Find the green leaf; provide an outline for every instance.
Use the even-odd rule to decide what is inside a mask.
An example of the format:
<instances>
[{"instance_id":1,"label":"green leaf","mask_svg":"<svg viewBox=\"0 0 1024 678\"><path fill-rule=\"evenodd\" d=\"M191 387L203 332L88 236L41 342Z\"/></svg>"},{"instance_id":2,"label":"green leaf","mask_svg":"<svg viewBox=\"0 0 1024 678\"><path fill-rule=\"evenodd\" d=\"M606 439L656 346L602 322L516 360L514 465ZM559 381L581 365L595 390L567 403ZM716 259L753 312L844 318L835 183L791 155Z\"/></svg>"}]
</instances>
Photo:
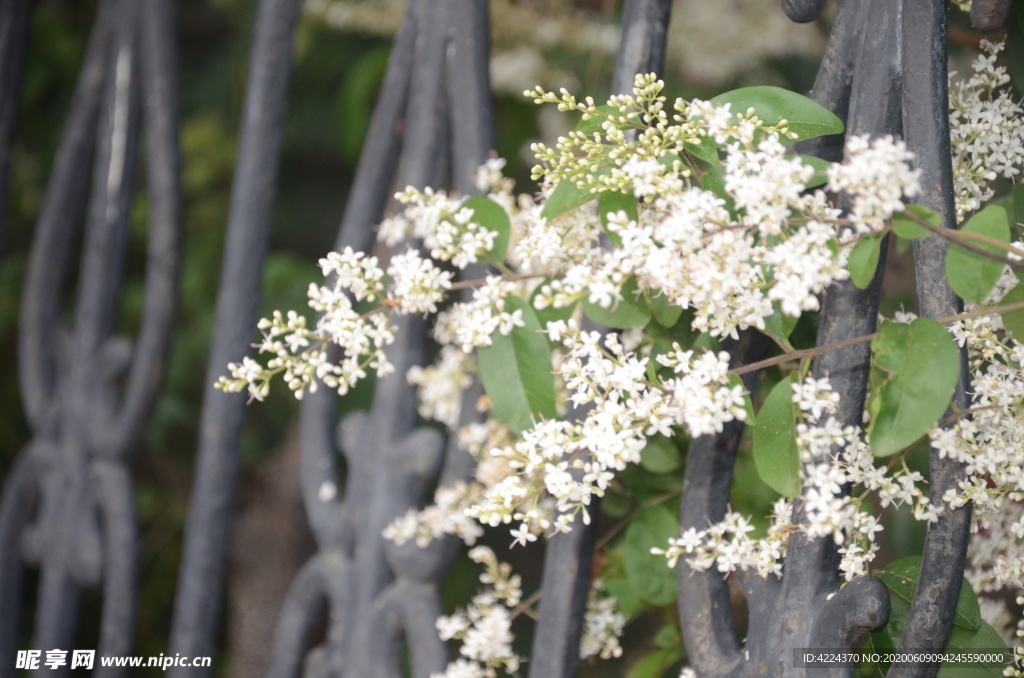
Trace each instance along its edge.
<instances>
[{"instance_id":1,"label":"green leaf","mask_svg":"<svg viewBox=\"0 0 1024 678\"><path fill-rule=\"evenodd\" d=\"M674 501L653 506L639 512L628 527L622 541L623 559L625 574L641 599L652 606L661 607L672 604L677 598L676 571L668 567L664 556L650 553L651 548L667 548L669 539L679 535L678 502Z\"/></svg>"},{"instance_id":2,"label":"green leaf","mask_svg":"<svg viewBox=\"0 0 1024 678\"><path fill-rule=\"evenodd\" d=\"M599 194L598 199L599 209L602 226L615 246L621 246L621 240L619 235L608 230L608 214L622 211L627 214L628 219L638 221L638 201L634 194L621 192L613 190L608 190Z\"/></svg>"},{"instance_id":3,"label":"green leaf","mask_svg":"<svg viewBox=\"0 0 1024 678\"><path fill-rule=\"evenodd\" d=\"M537 331L541 329L536 315L527 302L518 297L510 296L505 299L505 307L508 312L522 311L524 326L514 328L507 337L496 331L491 335L492 345L478 348L478 359L483 387L492 403L494 414L518 433L530 428L534 417L554 418L556 414L554 383L549 347L545 336Z\"/></svg>"},{"instance_id":4,"label":"green leaf","mask_svg":"<svg viewBox=\"0 0 1024 678\"><path fill-rule=\"evenodd\" d=\"M883 235L869 235L861 238L853 247L850 253L847 266L855 286L864 290L871 282L874 276L880 256L880 248Z\"/></svg>"},{"instance_id":5,"label":"green leaf","mask_svg":"<svg viewBox=\"0 0 1024 678\"><path fill-rule=\"evenodd\" d=\"M672 304L663 293L650 301L650 306L654 319L662 326L668 328L674 327L681 316L684 309L680 306Z\"/></svg>"},{"instance_id":6,"label":"green leaf","mask_svg":"<svg viewBox=\"0 0 1024 678\"><path fill-rule=\"evenodd\" d=\"M682 475L681 471L668 474L658 474L652 473L637 464L629 464L620 475L623 484L634 501L640 504L645 504L668 493L678 491L681 485Z\"/></svg>"},{"instance_id":7,"label":"green leaf","mask_svg":"<svg viewBox=\"0 0 1024 678\"><path fill-rule=\"evenodd\" d=\"M715 144L712 139L704 137L699 144L688 142L684 142L684 150L692 156L713 165L719 162L718 148Z\"/></svg>"},{"instance_id":8,"label":"green leaf","mask_svg":"<svg viewBox=\"0 0 1024 678\"><path fill-rule=\"evenodd\" d=\"M547 200L541 212L541 216L547 219L552 220L567 212L590 202L597 198L596 194L591 192L589 187L578 188L573 180L562 180L556 186L554 190Z\"/></svg>"},{"instance_id":9,"label":"green leaf","mask_svg":"<svg viewBox=\"0 0 1024 678\"><path fill-rule=\"evenodd\" d=\"M658 647L662 649L667 649L678 645L682 643L681 629L676 624L671 623L663 626L658 630L653 639L653 643Z\"/></svg>"},{"instance_id":10,"label":"green leaf","mask_svg":"<svg viewBox=\"0 0 1024 678\"><path fill-rule=\"evenodd\" d=\"M793 402L792 376L787 376L776 385L766 399L757 415L757 424L753 431L753 456L759 476L765 483L784 496L796 497L800 492L799 471L800 462L797 441L795 406Z\"/></svg>"},{"instance_id":11,"label":"green leaf","mask_svg":"<svg viewBox=\"0 0 1024 678\"><path fill-rule=\"evenodd\" d=\"M890 588L891 595L899 598L910 606L916 588L922 562L921 556L912 556L891 563L881 570L873 574ZM980 629L981 620L979 603L971 585L965 577L962 584L954 619L954 625L969 631L976 631Z\"/></svg>"},{"instance_id":12,"label":"green leaf","mask_svg":"<svg viewBox=\"0 0 1024 678\"><path fill-rule=\"evenodd\" d=\"M843 123L836 115L816 102L804 96L781 88L768 86L742 88L724 93L714 98L712 102L719 105L731 104L731 113L745 113L751 107L755 109L757 115L769 125L773 125L784 119L788 121L789 132L796 134L796 138L779 139L782 143L786 144L805 139L840 133L844 131Z\"/></svg>"},{"instance_id":13,"label":"green leaf","mask_svg":"<svg viewBox=\"0 0 1024 678\"><path fill-rule=\"evenodd\" d=\"M1011 220L1013 225L1021 225L1024 220L1024 183L1018 183L1012 194L1012 210L1013 214Z\"/></svg>"},{"instance_id":14,"label":"green leaf","mask_svg":"<svg viewBox=\"0 0 1024 678\"><path fill-rule=\"evenodd\" d=\"M626 579L616 579L614 580L606 580L605 584L608 592L616 598L617 604L620 612L627 617L632 617L644 611L645 607L643 602L640 598L631 582Z\"/></svg>"},{"instance_id":15,"label":"green leaf","mask_svg":"<svg viewBox=\"0 0 1024 678\"><path fill-rule=\"evenodd\" d=\"M647 439L645 447L641 452L640 466L653 473L660 474L670 473L682 468L682 459L676 446L671 439L660 435L656 435Z\"/></svg>"},{"instance_id":16,"label":"green leaf","mask_svg":"<svg viewBox=\"0 0 1024 678\"><path fill-rule=\"evenodd\" d=\"M606 551L606 556L604 560L604 573L605 588L616 600L620 612L627 617L632 617L644 611L645 605L640 599L633 584L626 578L623 552L622 548L611 548Z\"/></svg>"},{"instance_id":17,"label":"green leaf","mask_svg":"<svg viewBox=\"0 0 1024 678\"><path fill-rule=\"evenodd\" d=\"M982 621L979 630L972 632L954 625L952 633L946 647L947 652L978 650L979 651L1000 649L1007 664L1013 655L999 634L991 625L986 622ZM945 663L938 672L938 678L1002 678L1005 665L986 665Z\"/></svg>"},{"instance_id":18,"label":"green leaf","mask_svg":"<svg viewBox=\"0 0 1024 678\"><path fill-rule=\"evenodd\" d=\"M792 348L788 338L795 327L799 319L784 314L781 309L781 304L777 301L772 303L774 310L773 314L765 318L765 333L770 336L788 349Z\"/></svg>"},{"instance_id":19,"label":"green leaf","mask_svg":"<svg viewBox=\"0 0 1024 678\"><path fill-rule=\"evenodd\" d=\"M912 597L920 567L921 557L902 559L873 574L886 584L890 591L890 616L887 625L882 629L871 634L871 645L869 651L883 653L895 651L898 647L910 613ZM977 649L1005 649L1005 643L989 624L981 620L977 610L977 601L969 584L965 579L962 587L951 636L945 648L947 652ZM999 678L1002 674L1001 667L946 663L940 669L938 675L943 678ZM883 662L879 668L884 676L890 666Z\"/></svg>"},{"instance_id":20,"label":"green leaf","mask_svg":"<svg viewBox=\"0 0 1024 678\"><path fill-rule=\"evenodd\" d=\"M1019 310L1002 313L1002 318L1005 329L1019 342L1024 343L1024 310ZM1024 284L1018 284L1005 295L999 304L1002 305L1024 302Z\"/></svg>"},{"instance_id":21,"label":"green leaf","mask_svg":"<svg viewBox=\"0 0 1024 678\"><path fill-rule=\"evenodd\" d=\"M726 191L724 181L724 174L719 171L715 171L716 165L700 176L701 188L715 194L715 196L731 202L731 198Z\"/></svg>"},{"instance_id":22,"label":"green leaf","mask_svg":"<svg viewBox=\"0 0 1024 678\"><path fill-rule=\"evenodd\" d=\"M603 514L613 518L621 518L627 516L633 504L628 497L621 493L609 488L605 493L601 501L601 510Z\"/></svg>"},{"instance_id":23,"label":"green leaf","mask_svg":"<svg viewBox=\"0 0 1024 678\"><path fill-rule=\"evenodd\" d=\"M495 237L494 244L488 254L497 262L503 262L508 248L511 230L511 225L508 215L503 207L487 196L474 196L465 201L464 206L474 211L473 221L479 224L489 231L495 231L499 234Z\"/></svg>"},{"instance_id":24,"label":"green leaf","mask_svg":"<svg viewBox=\"0 0 1024 678\"><path fill-rule=\"evenodd\" d=\"M660 649L646 655L630 667L626 678L664 678L665 673L675 664L686 657L685 648L681 645L669 648Z\"/></svg>"},{"instance_id":25,"label":"green leaf","mask_svg":"<svg viewBox=\"0 0 1024 678\"><path fill-rule=\"evenodd\" d=\"M624 283L620 289L622 298L614 308L606 309L595 303L590 302L586 297L583 301L584 311L591 320L603 326L615 329L625 329L645 326L650 321L652 312L642 295L637 295L637 284L635 276L631 276Z\"/></svg>"},{"instance_id":26,"label":"green leaf","mask_svg":"<svg viewBox=\"0 0 1024 678\"><path fill-rule=\"evenodd\" d=\"M910 324L884 322L872 343L871 392L868 404L872 419L869 429L869 441L874 455L882 457L896 453L922 437L946 410L959 376L959 359L957 347L944 326L930 318L918 318Z\"/></svg>"},{"instance_id":27,"label":"green leaf","mask_svg":"<svg viewBox=\"0 0 1024 678\"><path fill-rule=\"evenodd\" d=\"M590 135L597 133L604 135L603 124L608 118L603 115L590 117L589 119L581 119L574 130ZM607 105L602 105L596 107L599 112L618 117L621 115L618 107ZM631 124L614 122L615 127L619 129L624 129L632 126ZM638 125L640 123L634 120Z\"/></svg>"},{"instance_id":28,"label":"green leaf","mask_svg":"<svg viewBox=\"0 0 1024 678\"><path fill-rule=\"evenodd\" d=\"M905 207L905 212L899 212L892 216L892 226L897 235L906 240L913 240L929 235L933 232L917 223L907 216L906 212L910 212L936 227L941 226L941 219L940 215L926 207L919 205L910 205Z\"/></svg>"},{"instance_id":29,"label":"green leaf","mask_svg":"<svg viewBox=\"0 0 1024 678\"><path fill-rule=\"evenodd\" d=\"M832 163L817 157L809 155L800 155L800 159L804 165L808 165L814 168L814 174L805 187L809 189L821 186L828 182L828 170Z\"/></svg>"},{"instance_id":30,"label":"green leaf","mask_svg":"<svg viewBox=\"0 0 1024 678\"><path fill-rule=\"evenodd\" d=\"M1006 264L991 259L954 244L949 249L946 259L946 276L951 287L964 301L977 304L982 302L995 285L1006 268ZM985 235L1009 244L1010 234L1006 211L1001 207L992 205L977 213L962 227L961 231ZM998 255L1005 254L998 247L974 242L972 244L985 251Z\"/></svg>"}]
</instances>

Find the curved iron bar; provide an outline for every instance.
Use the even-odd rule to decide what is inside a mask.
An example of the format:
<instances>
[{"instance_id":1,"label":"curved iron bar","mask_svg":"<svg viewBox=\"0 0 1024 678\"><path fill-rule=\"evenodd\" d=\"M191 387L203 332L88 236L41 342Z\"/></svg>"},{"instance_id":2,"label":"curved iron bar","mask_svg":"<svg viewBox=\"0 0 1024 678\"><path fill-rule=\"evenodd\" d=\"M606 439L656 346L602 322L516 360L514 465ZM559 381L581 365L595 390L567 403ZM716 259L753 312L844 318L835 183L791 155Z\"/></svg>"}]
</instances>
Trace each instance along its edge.
<instances>
[{"instance_id":1,"label":"curved iron bar","mask_svg":"<svg viewBox=\"0 0 1024 678\"><path fill-rule=\"evenodd\" d=\"M945 37L947 5L939 0L906 0L898 4L871 1L842 4L812 95L847 121L847 134L904 134L922 169L923 203L941 213L946 223L952 226L952 176L949 151ZM791 673L794 647L855 647L864 634L888 622L888 592L879 581L860 577L830 599L839 589L837 546L828 539L808 540L795 535L788 546L782 580L777 584L751 586L753 578L743 578L751 609L751 629L742 662L729 625L727 598L720 587L717 596L697 600L693 610L682 601L683 616L709 617L704 626L690 624L684 635L694 666L701 675L781 675ZM946 643L963 573L970 523L970 506L947 512L929 530L919 592L915 596L900 647L942 649ZM830 343L872 332L877 319L882 267L864 292L846 282L829 288L824 295L817 343ZM866 344L819 356L813 369L816 377L828 376L835 390L844 395L838 419L842 425L860 424L870 355ZM922 313L934 317L955 313L961 306L946 284L943 263L947 244L936 238L914 246ZM932 451L932 495L939 496L964 475L961 465L941 459ZM798 20L810 20L820 9L820 2L783 2L786 12ZM804 150L838 161L838 140L825 138L804 144ZM890 676L934 676L939 665L893 665ZM959 408L966 408L967 363L962 355L962 378L954 397ZM828 675L850 676L852 667L835 668ZM800 522L800 501L795 506L795 521ZM714 477L724 478L730 469L719 470Z\"/></svg>"},{"instance_id":2,"label":"curved iron bar","mask_svg":"<svg viewBox=\"0 0 1024 678\"><path fill-rule=\"evenodd\" d=\"M68 232L66 215L80 213L89 190L86 181L94 153L95 129L103 87L107 47L112 32L110 2L101 7L92 32L45 196L27 272L21 314L19 341L19 378L25 410L32 430L39 434L20 455L5 482L0 507L0 677L14 676L23 564L21 542L23 533L31 523L41 490L42 459L54 456L52 438L57 437L55 394L56 331L59 312L58 299L64 287L74 235ZM77 227L79 220L70 220L71 227Z\"/></svg>"},{"instance_id":3,"label":"curved iron bar","mask_svg":"<svg viewBox=\"0 0 1024 678\"><path fill-rule=\"evenodd\" d=\"M851 630L848 640L854 645L869 631L884 625L888 617L888 597L884 587L868 584L863 586L865 592L877 594L877 598L842 597L851 607L842 610L839 603L824 607L828 597L839 589L837 544L830 538L808 539L797 533L791 536L787 551L781 598L781 632L772 658L788 671L792 665L792 647L807 647L815 634L832 633L832 627L838 622L863 616L872 620L873 626ZM880 0L857 3L852 13L841 15L836 20L852 20L859 35L847 44L846 59L850 60L853 76L849 89L846 120L847 135L900 134L902 127L900 117L903 78L900 60L899 4ZM834 284L823 294L817 342L823 345L874 332L877 321L886 246L883 242L882 254L874 279L867 289L859 290L849 280ZM833 390L843 395L835 417L841 427L861 424L870 363L870 348L866 343L826 354L815 360L812 373L815 378L829 377ZM794 523L802 522L802 499L794 503ZM863 614L861 607L885 611L881 618ZM830 94L835 93L835 83L823 87ZM841 32L838 39L849 40L850 34ZM817 95L818 81L811 95Z\"/></svg>"},{"instance_id":4,"label":"curved iron bar","mask_svg":"<svg viewBox=\"0 0 1024 678\"><path fill-rule=\"evenodd\" d=\"M590 587L593 554L597 530L597 521L585 525L581 519L573 526L572 531L549 540L546 547L537 623L532 646L529 675L533 678L568 677L578 673L579 651L588 594ZM618 94L631 93L636 74L655 72L663 71L667 29L671 7L670 0L627 0L623 13L620 45L612 82L612 92ZM599 515L599 502L595 497L589 509L592 515ZM607 329L588 322L585 329L605 333ZM586 412L576 411L572 416L583 417Z\"/></svg>"},{"instance_id":5,"label":"curved iron bar","mask_svg":"<svg viewBox=\"0 0 1024 678\"><path fill-rule=\"evenodd\" d=\"M240 139L215 316L216 320L207 371L207 384L213 384L229 363L248 353L257 316L263 263L268 245L271 214L290 77L294 29L302 3L298 0L262 0L258 6ZM245 394L226 394L209 388L204 399L200 425L197 459L171 631L170 652L188 656L212 656L220 615L224 571L238 462L239 441L245 416ZM193 678L212 674L212 668L170 668L171 678Z\"/></svg>"},{"instance_id":6,"label":"curved iron bar","mask_svg":"<svg viewBox=\"0 0 1024 678\"><path fill-rule=\"evenodd\" d=\"M815 20L821 13L824 7L825 0L782 0L782 5L786 14L792 21L800 23L806 23Z\"/></svg>"},{"instance_id":7,"label":"curved iron bar","mask_svg":"<svg viewBox=\"0 0 1024 678\"><path fill-rule=\"evenodd\" d=\"M6 214L7 183L17 115L17 106L24 69L24 64L29 34L29 23L31 11L31 0L9 0L0 7L0 244L2 244L3 226Z\"/></svg>"},{"instance_id":8,"label":"curved iron bar","mask_svg":"<svg viewBox=\"0 0 1024 678\"><path fill-rule=\"evenodd\" d=\"M945 228L956 228L949 128L948 86L946 40L949 5L938 0L903 0L904 22L903 26L905 89L903 124L908 148L914 152L922 189L918 202L938 212ZM900 648L942 651L949 637L962 583L971 524L972 507L969 503L955 510L946 504L937 521L928 525L918 584L900 643ZM945 257L950 243L934 235L914 242L915 271L919 310L922 316L937 318L961 312L963 304L950 287L945 277ZM958 488L958 482L965 477L965 465L949 458L942 458L933 446L930 453L930 497L938 503L947 490ZM967 348L960 348L960 378L953 396L954 409L962 411L970 407ZM941 665L937 663L897 664L892 665L888 674L891 678L921 678L935 676ZM982 3L990 7L1001 3Z\"/></svg>"},{"instance_id":9,"label":"curved iron bar","mask_svg":"<svg viewBox=\"0 0 1024 678\"><path fill-rule=\"evenodd\" d=\"M0 610L5 621L0 630L0 675L8 675L17 638L19 590L25 564L41 569L33 646L45 650L69 647L74 642L80 589L100 586L104 594L98 652L123 656L131 650L137 602L137 531L132 484L127 464L139 443L158 394L168 353L177 294L180 222L174 57L168 0L105 0L100 7L32 247L23 303L20 374L33 437L5 486L0 516ZM140 130L144 124L147 138L150 209L146 277L147 307L136 344L116 332ZM92 164L92 182L73 323L69 326L59 318L71 253L88 187L84 181ZM127 667L97 667L97 676L122 676ZM57 675L68 675L68 664L56 669Z\"/></svg>"},{"instance_id":10,"label":"curved iron bar","mask_svg":"<svg viewBox=\"0 0 1024 678\"><path fill-rule=\"evenodd\" d=\"M1013 6L1013 0L973 0L970 13L972 26L980 32L988 34L997 33L1003 30L1010 16Z\"/></svg>"},{"instance_id":11,"label":"curved iron bar","mask_svg":"<svg viewBox=\"0 0 1024 678\"><path fill-rule=\"evenodd\" d=\"M748 597L751 630L741 651L731 627L729 599L723 582L705 582L684 568L680 574L680 609L691 611L684 614L684 636L693 665L701 675L785 675L793 671L792 649L826 641L852 649L868 631L884 625L888 617L888 595L883 585L870 578L860 578L853 593L828 597L839 590L837 548L831 539L807 539L796 533L790 538L783 578L762 580L754 576L742 577L741 588ZM899 134L902 130L901 108L903 100L899 5L881 0L842 3L811 96L845 120L848 134ZM866 290L859 290L848 281L831 286L823 296L818 337L819 345L874 332L884 265L884 254L874 280ZM835 418L843 425L860 425L870 359L869 346L861 345L824 355L815 361L814 377L828 376L834 389L844 396ZM691 445L686 478L690 478L694 462L717 466L709 473L713 484L727 483L733 465L721 457L723 450L735 455L738 436L728 440L724 431L716 440ZM705 509L701 497L687 498L692 482L683 493L683 526L703 528L724 510L723 499ZM834 161L841 159L843 145L841 136L806 141L800 150ZM792 1L783 4L792 19L807 21L815 18L823 3ZM796 501L794 522L799 522L803 504ZM849 669L837 669L834 676L849 675ZM708 446L719 448L715 456L705 450Z\"/></svg>"},{"instance_id":12,"label":"curved iron bar","mask_svg":"<svg viewBox=\"0 0 1024 678\"><path fill-rule=\"evenodd\" d=\"M269 676L295 676L304 668L309 675L399 676L402 638L409 644L413 675L425 677L445 669L448 654L433 625L441 610L437 586L459 546L455 539L437 540L423 550L412 544L398 546L382 539L382 528L407 510L421 505L430 482L441 472L441 485L470 477L473 460L450 438L446 453L435 430L416 428L415 392L398 375L378 382L371 412L349 414L341 424L338 443L348 461L343 495L332 442L337 396L324 388L304 399L301 426L303 496L319 550L290 591L279 624ZM336 245L368 251L373 247L373 225L380 220L393 186L443 186L450 170L455 187L463 194L477 193L473 178L493 145L487 67L488 5L474 0L447 0L443 3L413 0L408 6L393 52ZM399 375L422 361L425 326L419 319L400 318L395 363ZM311 625L329 611L328 631L324 644L309 650ZM461 422L479 419L474 406L480 392L478 386L466 392Z\"/></svg>"},{"instance_id":13,"label":"curved iron bar","mask_svg":"<svg viewBox=\"0 0 1024 678\"><path fill-rule=\"evenodd\" d=\"M678 577L680 622L691 665L703 675L729 675L740 662L740 649L733 630L730 597L727 581L718 573L695 571L681 560ZM734 464L744 428L743 422L734 421L725 425L722 432L713 436L701 436L691 441L687 454L680 508L680 530L694 528L700 530L723 519L728 508ZM771 343L766 336L754 330L745 330L736 341L729 340L722 343L722 349L730 354L730 367L759 361L766 356ZM763 607L769 610L774 602L774 595L762 606L755 605L756 594L751 590L747 596L752 618ZM744 387L753 394L761 377L759 370L743 375ZM750 636L766 631L765 627L751 625ZM751 587L762 584L756 577L750 580ZM769 587L776 580L772 579L762 585ZM755 642L748 637L748 644Z\"/></svg>"}]
</instances>

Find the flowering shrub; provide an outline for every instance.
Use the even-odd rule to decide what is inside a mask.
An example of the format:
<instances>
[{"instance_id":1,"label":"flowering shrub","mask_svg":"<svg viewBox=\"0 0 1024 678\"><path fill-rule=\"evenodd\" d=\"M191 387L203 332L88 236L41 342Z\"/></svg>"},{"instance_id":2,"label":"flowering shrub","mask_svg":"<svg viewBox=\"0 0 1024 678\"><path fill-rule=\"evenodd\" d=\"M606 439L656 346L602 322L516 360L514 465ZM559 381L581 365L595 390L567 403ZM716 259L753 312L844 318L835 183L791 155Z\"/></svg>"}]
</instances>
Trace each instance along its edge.
<instances>
[{"instance_id":1,"label":"flowering shrub","mask_svg":"<svg viewBox=\"0 0 1024 678\"><path fill-rule=\"evenodd\" d=\"M844 131L838 118L808 99L770 86L735 90L712 99L668 102L655 75L638 76L631 96L615 96L605 104L539 89L525 93L538 104L581 114L577 128L552 148L536 143L538 196L514 195L497 158L480 169L476 198L410 188L395 197L407 207L381 224L379 238L392 252L386 261L347 249L320 260L326 284L309 286L310 307L319 313L314 327L293 311L260 321L267 364L244 358L217 387L262 399L277 374L298 397L322 384L343 394L371 372L383 378L395 370L387 355L396 314L434 315L439 361L404 375L419 389L421 415L455 426L463 393L478 377L485 388L489 419L455 433L478 462L474 479L438 489L433 506L396 517L385 536L421 544L450 533L473 545L485 526L509 525L512 543L523 545L591 520L592 499L606 496L606 513L632 516L619 549L606 557L603 590L591 596L581 655L615 656L626 614L675 600L673 566L683 557L694 570L752 570L764 578L781 573L788 537L796 532L835 540L844 579L875 573L897 594L918 571L905 560L872 571L882 525L876 507L907 506L917 520L933 521L950 507L974 501L976 534L954 640L960 647L989 647L1012 623L1013 613L995 597L984 597L985 622L975 593L1022 586L1024 558L1017 543L1024 535L1024 378L1024 291L1014 215L1024 214L1024 192L1016 191L1012 202L984 207L996 175L1014 179L1023 158L1021 108L999 88L1007 79L993 60L1000 46L988 45L973 77L953 89L953 149L960 230L943 229L936 214L912 203L920 188L911 153L896 138L849 137L843 163L787 153L791 142ZM965 313L939 321L900 312L871 337L872 374L863 426L841 426L833 416L841 396L827 380L809 377L809 360L835 347L795 350L790 338L801 316L819 309L819 295L833 283L849 279L862 288L873 279L885 236L907 240L936 235L953 241L946 264L949 284L969 304ZM723 522L680 534L671 504L678 497L679 439L713 435L736 419L753 429L751 454L760 478L778 494L765 535L756 538L753 519L732 510ZM449 678L514 673L521 661L511 646L511 621L522 609L520 580L485 547L474 547L470 556L485 567L482 590L465 609L437 621L442 638L462 640L461 656L444 674ZM771 336L780 353L761 365L779 365L782 375L757 408L718 342L750 327ZM922 439L968 466L960 490L929 498L907 454ZM945 417L958 379L958 343L970 352L972 408ZM476 263L491 271L479 280L459 276ZM804 500L802 519L795 523L791 499ZM340 361L328 359L331 343L342 348ZM842 212L833 201L841 191L849 208ZM893 604L893 626L907 610ZM630 494L637 508L619 509ZM658 561L668 577L650 572Z\"/></svg>"}]
</instances>

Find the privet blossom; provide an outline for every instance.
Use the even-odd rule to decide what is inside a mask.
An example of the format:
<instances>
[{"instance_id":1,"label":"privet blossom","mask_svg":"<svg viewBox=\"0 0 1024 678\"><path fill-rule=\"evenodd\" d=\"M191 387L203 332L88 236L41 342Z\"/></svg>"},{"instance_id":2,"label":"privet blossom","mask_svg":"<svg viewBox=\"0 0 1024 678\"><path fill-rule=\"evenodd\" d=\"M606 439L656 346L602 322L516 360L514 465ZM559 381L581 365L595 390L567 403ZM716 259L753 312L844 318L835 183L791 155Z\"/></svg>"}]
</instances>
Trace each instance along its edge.
<instances>
[{"instance_id":1,"label":"privet blossom","mask_svg":"<svg viewBox=\"0 0 1024 678\"><path fill-rule=\"evenodd\" d=\"M407 208L381 225L380 238L393 252L387 264L358 252L333 253L320 262L328 283L309 287L310 306L320 314L313 330L294 312L261 321L266 367L247 357L217 386L261 399L278 372L298 397L322 383L344 394L371 370L383 377L393 370L384 349L394 341L393 314L437 314L434 337L443 348L435 366L413 368L406 377L419 389L421 415L456 426L464 391L476 377L475 350L526 326L523 311L508 305L511 296L530 301L531 310L557 313L543 328L566 411L516 433L495 418L459 431L460 443L479 462L474 478L438 489L432 506L397 517L384 534L401 543L456 535L472 546L482 533L480 525L509 525L513 544L523 545L593 519L589 508L641 454L650 435L713 435L729 421L746 419L751 399L731 370L727 352L659 342L639 332L595 332L582 320L582 311L612 313L633 302L687 310L692 333L704 333L703 347L746 329L818 309L820 292L846 277L850 247L862 237L887 232L891 220L920 191L910 152L895 138L848 137L844 162L829 165L822 178L798 157L786 154L785 144L797 137L785 120L767 123L753 109L741 111L699 100L677 100L667 109L661 81L638 75L632 95L613 97L605 108L567 93L526 92L535 102L581 113L590 126L560 139L554 148L535 144L540 195L515 197L497 159L480 170L479 187L509 215L508 248L495 256L501 234L452 194L410 189L396 196ZM925 479L902 461L878 467L860 427L841 427L832 416L839 400L826 379L809 378L803 366L792 382L804 493L799 522L787 500L775 502L767 535L754 539L750 519L731 510L719 524L688 530L655 552L699 570L752 570L764 577L781 574L788 537L795 532L834 539L842 556L840 568L846 580L869 573L881 525L869 506L907 505L918 520L933 521L948 507L973 501L977 509L969 575L978 592L1022 584L1024 565L1020 549L1006 549L1007 540L1024 538L1024 459L1019 451L1024 425L1023 346L1003 331L999 314L956 323L950 332L971 351L974 412L928 434L938 450L968 464L969 474L957 492L929 499L921 489ZM1006 75L992 63L998 47L989 45L973 78L950 94L953 117L964 121L953 135L958 217L980 207L996 174L1013 178L1021 161L1020 108L998 89ZM519 580L484 547L474 547L470 557L485 565L485 589L465 610L437 621L442 638L462 640L460 655L443 677L491 676L516 670L521 660L511 649L511 620L521 597ZM604 598L593 597L581 653L615 657L623 619ZM594 196L616 193L637 198L635 211L595 210L591 202L547 216L557 186L567 183ZM719 189L710 191L706 165L693 161L720 156ZM479 279L455 280L470 264L487 264L491 272ZM841 214L821 187L848 195L848 214ZM986 303L996 304L1016 282L1008 273ZM343 348L340 363L327 360L327 344ZM986 601L996 616L1006 610Z\"/></svg>"}]
</instances>

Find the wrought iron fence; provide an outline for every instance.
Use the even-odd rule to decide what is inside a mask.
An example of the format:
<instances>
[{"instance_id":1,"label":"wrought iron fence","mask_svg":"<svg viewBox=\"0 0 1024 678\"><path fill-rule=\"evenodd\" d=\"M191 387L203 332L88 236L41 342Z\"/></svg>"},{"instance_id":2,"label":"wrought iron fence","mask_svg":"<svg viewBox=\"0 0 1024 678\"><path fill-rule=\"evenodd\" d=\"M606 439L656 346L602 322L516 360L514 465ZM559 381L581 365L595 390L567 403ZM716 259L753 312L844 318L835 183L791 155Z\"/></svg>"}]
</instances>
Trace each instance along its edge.
<instances>
[{"instance_id":1,"label":"wrought iron fence","mask_svg":"<svg viewBox=\"0 0 1024 678\"><path fill-rule=\"evenodd\" d=\"M136 521L129 459L136 453L162 382L177 296L181 222L173 5L170 0L102 0L36 230L22 301L19 380L33 437L4 481L0 513L0 677L13 676L26 567L40 571L33 647L72 647L81 589L103 589L100 654L130 654L138 602ZM301 475L306 514L318 548L292 584L277 625L269 676L401 676L402 643L408 646L412 675L425 678L444 669L449 656L433 625L440 612L438 584L460 550L450 537L423 549L386 543L380 532L394 517L423 503L426 488L468 478L472 459L433 429L418 427L411 386L395 378L377 386L372 408L337 421L338 396L323 390L306 398L301 411ZM368 251L395 185L449 187L472 195L475 170L487 157L494 140L487 67L489 19L485 0L410 0L395 44L335 246ZM946 86L946 0L843 0L811 95L842 118L849 133L901 134L920 160L924 203L954 227ZM880 581L864 576L839 591L836 545L830 539L792 539L782 579L745 578L740 584L750 609L750 634L742 645L733 632L728 587L720 574L679 568L680 616L689 659L700 676L795 675L790 649L810 646L851 647L888 615L888 595ZM211 385L227 363L247 353L255 324L285 115L299 0L259 0L207 379ZM214 655L246 396L209 390L204 397L194 480L170 640L170 652L193 657ZM590 525L554 539L548 547L529 673L535 678L575 675L596 529ZM929 530L919 591L901 644L911 649L944 647L962 576L971 507L944 514ZM724 516L742 424L737 422L689 446L680 517L682 527L701 527ZM144 319L134 340L115 334L129 207L140 171L140 130L144 130L150 218ZM670 1L626 0L612 91L627 92L636 73L662 70ZM0 5L0 184L5 183L30 2L6 0ZM837 343L875 330L882 265L866 291L841 283L825 294L818 344ZM845 396L838 417L843 424L859 424L866 386L869 350L864 343L828 354L814 364ZM944 281L942 240L914 242L921 313L937 318L958 311L959 303ZM399 372L423 360L427 336L422 320L405 318L394 355ZM75 233L84 210L86 216L74 318L62 316L62 295L73 267ZM972 17L979 30L997 30L1007 18L1009 0L975 0ZM765 337L750 330L728 347L736 365L759 361L767 349ZM932 492L940 495L960 477L959 465L932 454ZM783 0L784 11L795 21L811 21L820 13L824 0ZM801 151L837 161L843 139L828 137L805 143ZM935 675L938 666L893 664L892 677ZM465 394L462 425L474 420L479 387ZM212 669L177 668L172 677L212 675ZM97 675L124 675L126 668L104 667ZM316 646L315 632L326 619L328 631Z\"/></svg>"}]
</instances>

